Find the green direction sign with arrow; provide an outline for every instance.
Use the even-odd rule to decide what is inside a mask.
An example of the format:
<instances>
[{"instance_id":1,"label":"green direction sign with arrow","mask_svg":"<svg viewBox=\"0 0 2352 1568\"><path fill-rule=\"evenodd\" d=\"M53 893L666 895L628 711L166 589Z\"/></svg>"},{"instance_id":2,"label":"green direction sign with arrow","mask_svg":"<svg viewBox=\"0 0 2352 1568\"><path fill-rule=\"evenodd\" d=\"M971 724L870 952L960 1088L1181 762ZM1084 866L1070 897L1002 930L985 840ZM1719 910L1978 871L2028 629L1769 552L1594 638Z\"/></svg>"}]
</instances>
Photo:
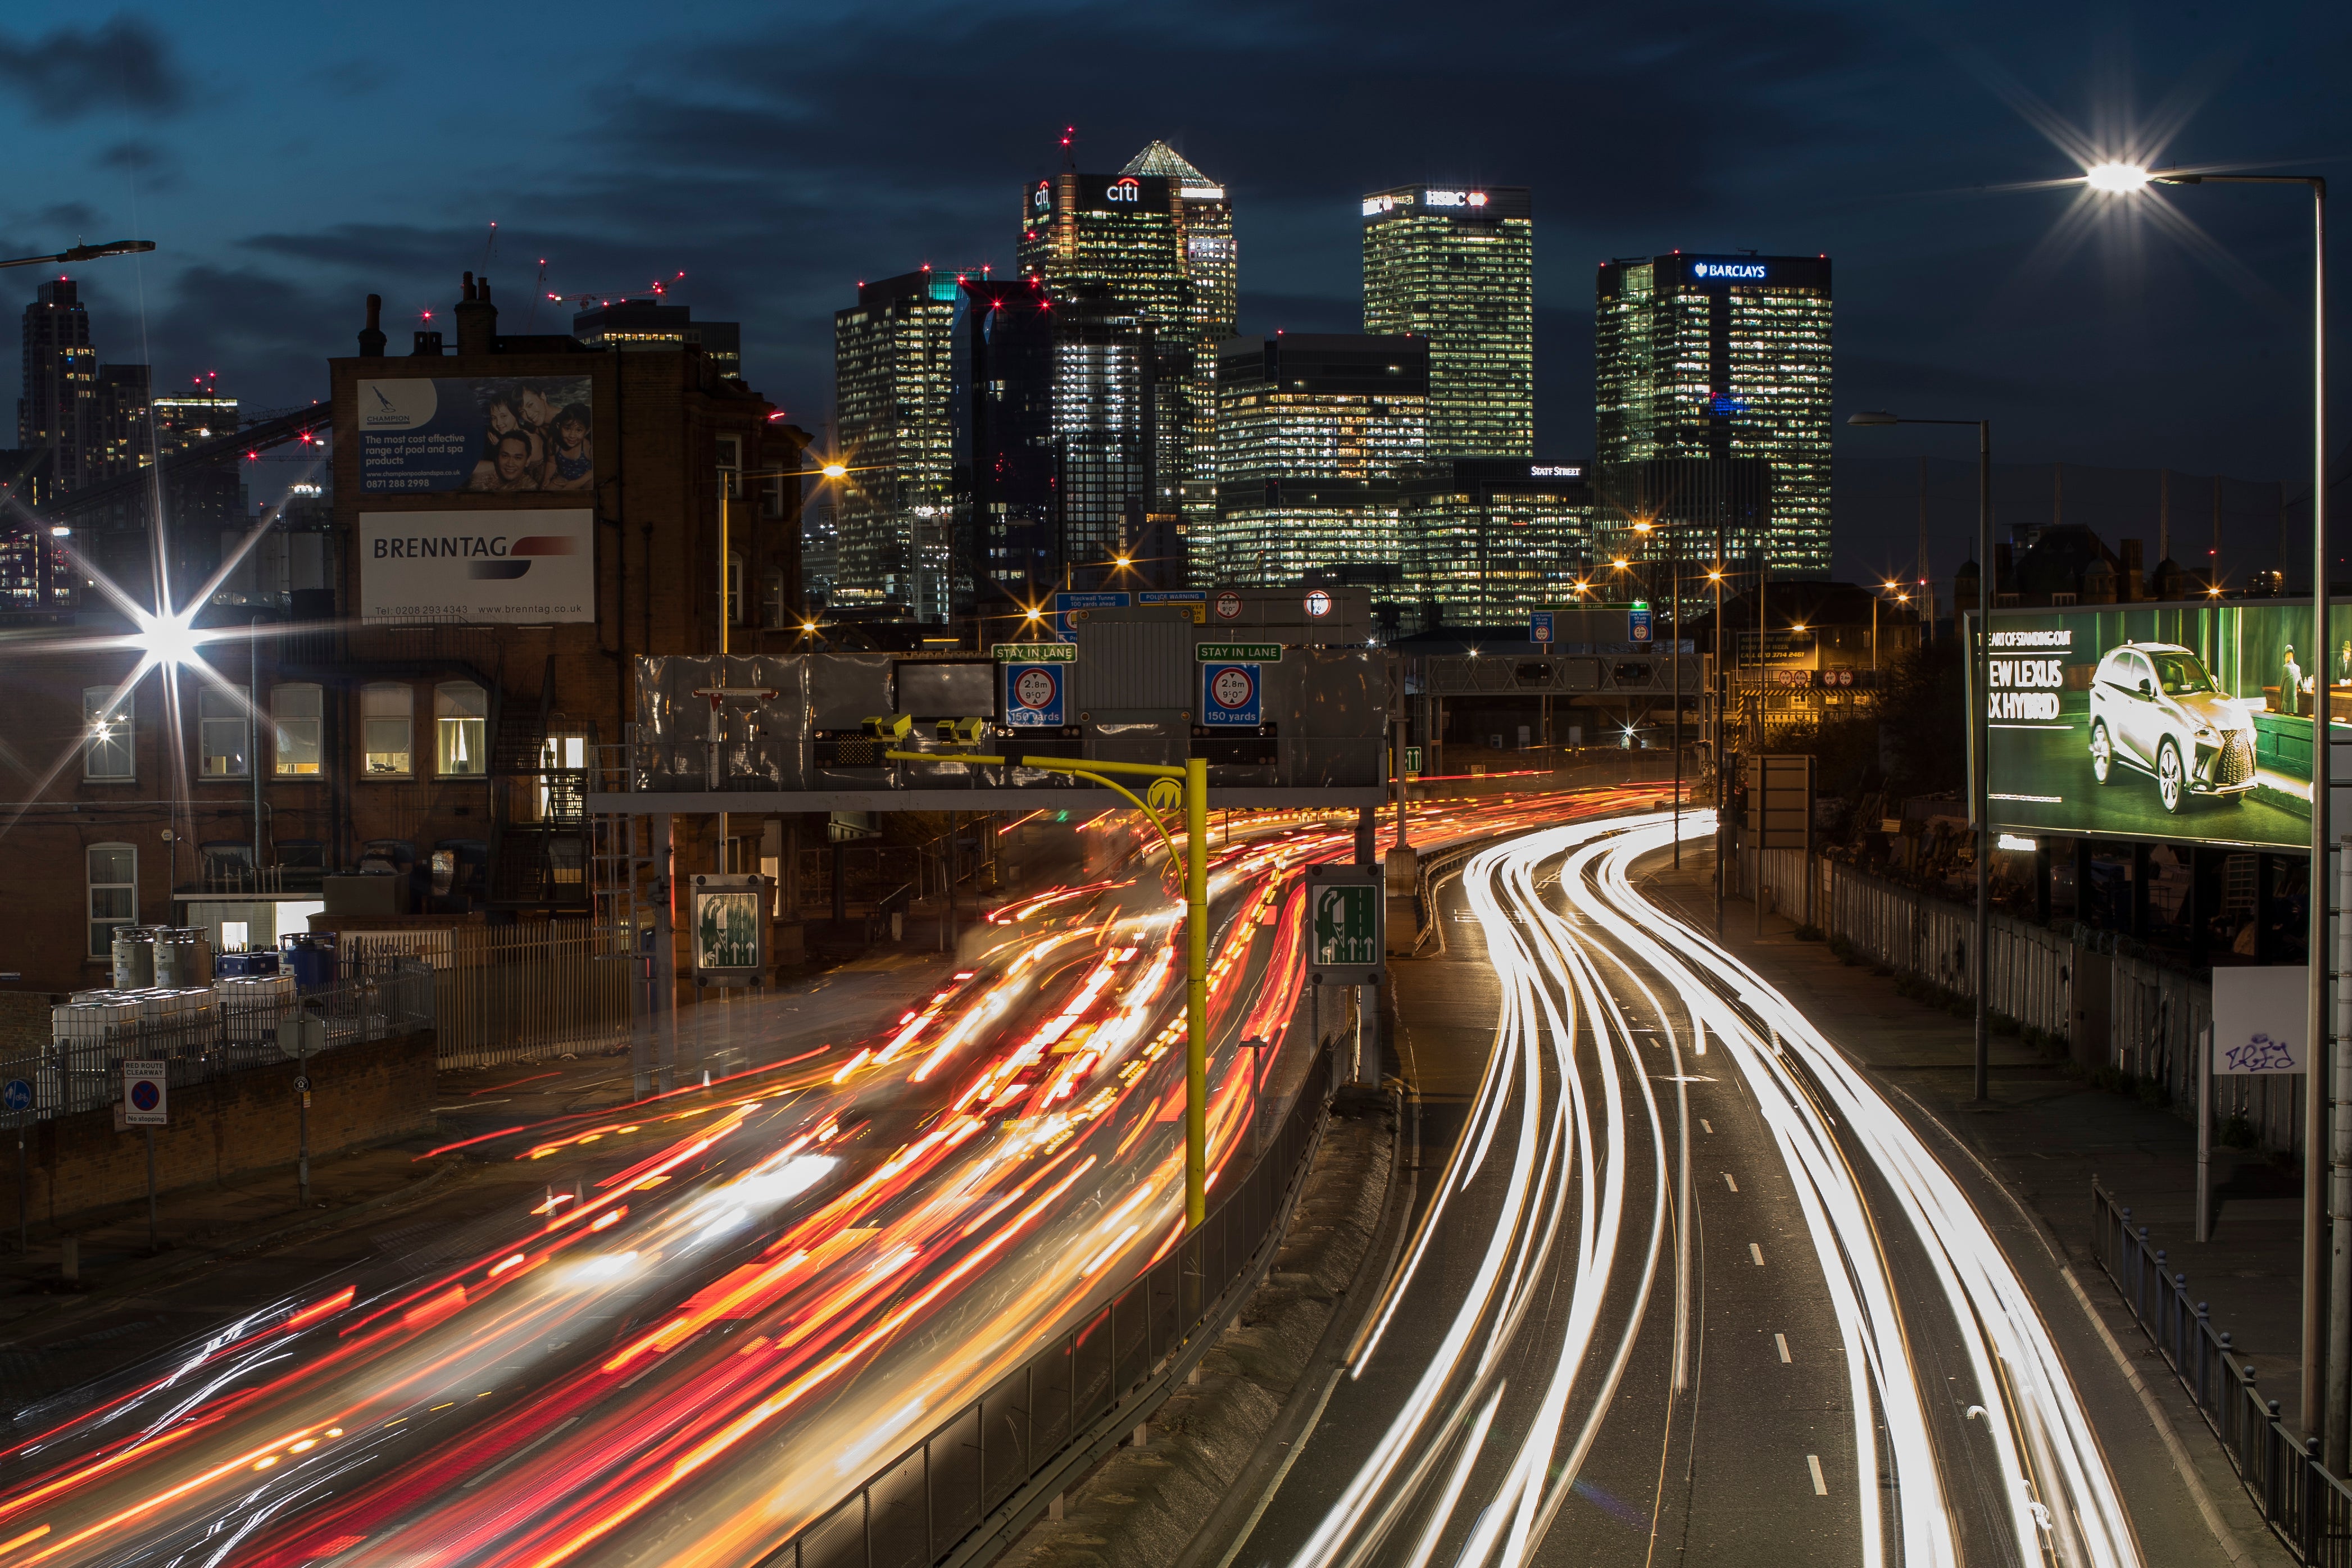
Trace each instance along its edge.
<instances>
[{"instance_id":1,"label":"green direction sign with arrow","mask_svg":"<svg viewBox=\"0 0 2352 1568\"><path fill-rule=\"evenodd\" d=\"M1368 883L1326 884L1315 890L1313 905L1314 964L1320 968L1376 968L1381 960L1380 924L1381 889Z\"/></svg>"}]
</instances>

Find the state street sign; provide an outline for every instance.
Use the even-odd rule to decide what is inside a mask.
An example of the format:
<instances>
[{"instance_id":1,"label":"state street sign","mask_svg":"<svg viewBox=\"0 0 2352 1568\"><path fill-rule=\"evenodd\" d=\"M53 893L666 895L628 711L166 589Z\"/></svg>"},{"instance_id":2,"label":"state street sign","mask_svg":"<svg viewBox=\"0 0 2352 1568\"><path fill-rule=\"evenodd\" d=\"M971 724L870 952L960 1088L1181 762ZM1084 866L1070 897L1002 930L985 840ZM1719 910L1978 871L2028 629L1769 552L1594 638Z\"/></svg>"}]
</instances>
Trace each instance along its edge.
<instances>
[{"instance_id":1,"label":"state street sign","mask_svg":"<svg viewBox=\"0 0 2352 1568\"><path fill-rule=\"evenodd\" d=\"M1377 984L1383 978L1385 873L1381 865L1312 864L1308 865L1308 929L1310 977L1315 984Z\"/></svg>"}]
</instances>

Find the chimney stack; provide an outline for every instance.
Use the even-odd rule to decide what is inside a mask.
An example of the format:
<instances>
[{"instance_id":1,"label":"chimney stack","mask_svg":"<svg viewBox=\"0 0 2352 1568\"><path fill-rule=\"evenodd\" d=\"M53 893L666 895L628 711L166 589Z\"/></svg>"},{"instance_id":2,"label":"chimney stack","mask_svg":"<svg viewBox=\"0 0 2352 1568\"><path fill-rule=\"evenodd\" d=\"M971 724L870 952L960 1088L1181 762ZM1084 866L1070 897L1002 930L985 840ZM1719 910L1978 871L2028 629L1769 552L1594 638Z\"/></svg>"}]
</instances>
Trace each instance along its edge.
<instances>
[{"instance_id":1,"label":"chimney stack","mask_svg":"<svg viewBox=\"0 0 2352 1568\"><path fill-rule=\"evenodd\" d=\"M366 298L366 323L358 338L360 357L380 358L384 356L387 341L380 324L382 302L381 295L370 294Z\"/></svg>"},{"instance_id":2,"label":"chimney stack","mask_svg":"<svg viewBox=\"0 0 2352 1568\"><path fill-rule=\"evenodd\" d=\"M495 350L497 310L490 300L488 281L485 277L478 285L471 271L464 273L463 296L455 308L457 350L459 356L491 355Z\"/></svg>"}]
</instances>

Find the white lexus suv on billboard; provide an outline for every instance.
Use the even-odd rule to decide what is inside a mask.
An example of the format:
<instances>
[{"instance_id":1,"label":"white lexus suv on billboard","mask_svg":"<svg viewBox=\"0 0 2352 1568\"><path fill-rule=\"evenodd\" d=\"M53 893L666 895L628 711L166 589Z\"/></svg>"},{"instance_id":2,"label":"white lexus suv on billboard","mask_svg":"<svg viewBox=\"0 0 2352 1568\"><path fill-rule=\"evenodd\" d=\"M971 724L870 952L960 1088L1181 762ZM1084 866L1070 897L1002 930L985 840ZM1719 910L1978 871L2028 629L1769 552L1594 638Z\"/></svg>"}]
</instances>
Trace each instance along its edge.
<instances>
[{"instance_id":1,"label":"white lexus suv on billboard","mask_svg":"<svg viewBox=\"0 0 2352 1568\"><path fill-rule=\"evenodd\" d=\"M2152 776L2165 810L2178 813L2190 796L2204 795L2234 800L2255 787L2255 730L2243 704L2219 692L2196 653L2177 644L2127 642L2110 650L2103 656L2091 687L2089 747L2095 777L2102 786L2115 781L2120 766Z\"/></svg>"}]
</instances>

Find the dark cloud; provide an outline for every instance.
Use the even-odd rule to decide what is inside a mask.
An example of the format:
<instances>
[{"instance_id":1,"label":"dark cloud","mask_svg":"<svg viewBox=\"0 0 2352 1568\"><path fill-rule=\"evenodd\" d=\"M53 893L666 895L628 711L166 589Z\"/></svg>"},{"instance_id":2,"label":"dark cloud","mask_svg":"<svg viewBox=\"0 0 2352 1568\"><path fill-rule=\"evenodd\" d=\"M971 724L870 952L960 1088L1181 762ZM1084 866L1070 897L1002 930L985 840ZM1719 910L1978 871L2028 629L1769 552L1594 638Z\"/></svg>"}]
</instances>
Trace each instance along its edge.
<instances>
[{"instance_id":1,"label":"dark cloud","mask_svg":"<svg viewBox=\"0 0 2352 1568\"><path fill-rule=\"evenodd\" d=\"M177 165L167 151L155 143L136 140L123 140L106 146L94 158L99 166L130 174L144 188L151 191L176 184Z\"/></svg>"},{"instance_id":2,"label":"dark cloud","mask_svg":"<svg viewBox=\"0 0 2352 1568\"><path fill-rule=\"evenodd\" d=\"M0 33L0 89L22 96L42 117L68 120L94 113L119 114L126 110L152 117L172 114L186 105L189 89L163 39L142 19L120 15L93 28L62 26L37 37Z\"/></svg>"},{"instance_id":3,"label":"dark cloud","mask_svg":"<svg viewBox=\"0 0 2352 1568\"><path fill-rule=\"evenodd\" d=\"M45 206L36 215L42 225L79 235L93 230L101 215L86 203L68 202Z\"/></svg>"}]
</instances>

